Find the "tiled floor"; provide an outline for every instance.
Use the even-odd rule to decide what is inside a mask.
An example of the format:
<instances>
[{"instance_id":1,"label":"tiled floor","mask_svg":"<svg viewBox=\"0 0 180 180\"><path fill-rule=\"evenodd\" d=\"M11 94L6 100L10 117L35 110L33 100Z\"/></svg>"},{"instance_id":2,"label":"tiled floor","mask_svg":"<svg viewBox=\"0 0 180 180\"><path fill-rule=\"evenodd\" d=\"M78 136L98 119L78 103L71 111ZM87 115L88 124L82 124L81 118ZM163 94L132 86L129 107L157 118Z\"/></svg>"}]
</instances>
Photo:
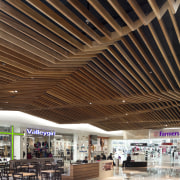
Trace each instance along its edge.
<instances>
[{"instance_id":1,"label":"tiled floor","mask_svg":"<svg viewBox=\"0 0 180 180\"><path fill-rule=\"evenodd\" d=\"M102 180L166 180L164 179L171 180L180 180L180 162L176 161L177 162L173 162L169 156L165 156L161 159L157 160L152 160L148 162L148 167L146 168L128 168L114 167L114 176L112 177L106 178ZM100 180L98 179L93 179L96 180Z\"/></svg>"}]
</instances>

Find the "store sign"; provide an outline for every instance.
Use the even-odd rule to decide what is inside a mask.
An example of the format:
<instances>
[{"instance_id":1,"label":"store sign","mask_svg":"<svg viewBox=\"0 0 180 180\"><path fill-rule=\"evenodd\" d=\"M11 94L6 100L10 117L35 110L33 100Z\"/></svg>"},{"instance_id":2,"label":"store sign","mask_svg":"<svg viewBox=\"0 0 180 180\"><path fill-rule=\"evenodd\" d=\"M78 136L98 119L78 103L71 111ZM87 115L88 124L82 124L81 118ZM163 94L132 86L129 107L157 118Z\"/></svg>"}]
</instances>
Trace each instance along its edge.
<instances>
[{"instance_id":1,"label":"store sign","mask_svg":"<svg viewBox=\"0 0 180 180\"><path fill-rule=\"evenodd\" d=\"M162 145L173 145L173 143L162 143Z\"/></svg>"},{"instance_id":2,"label":"store sign","mask_svg":"<svg viewBox=\"0 0 180 180\"><path fill-rule=\"evenodd\" d=\"M36 129L27 128L27 130L26 128L27 134L36 135L49 136L54 136L55 135L55 131L47 131Z\"/></svg>"},{"instance_id":3,"label":"store sign","mask_svg":"<svg viewBox=\"0 0 180 180\"><path fill-rule=\"evenodd\" d=\"M147 143L132 143L129 145L134 146L147 146Z\"/></svg>"},{"instance_id":4,"label":"store sign","mask_svg":"<svg viewBox=\"0 0 180 180\"><path fill-rule=\"evenodd\" d=\"M170 129L172 130L168 129L163 129L165 130L152 130L151 133L151 138L180 138L180 129Z\"/></svg>"}]
</instances>

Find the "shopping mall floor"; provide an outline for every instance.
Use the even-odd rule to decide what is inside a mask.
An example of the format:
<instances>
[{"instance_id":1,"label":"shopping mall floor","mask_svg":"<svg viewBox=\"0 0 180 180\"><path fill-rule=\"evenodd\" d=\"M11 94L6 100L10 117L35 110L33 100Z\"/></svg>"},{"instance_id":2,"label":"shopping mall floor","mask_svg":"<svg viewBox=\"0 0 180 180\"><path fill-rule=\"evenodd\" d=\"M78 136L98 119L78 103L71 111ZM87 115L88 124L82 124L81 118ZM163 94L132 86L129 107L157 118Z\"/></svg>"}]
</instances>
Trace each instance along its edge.
<instances>
[{"instance_id":1,"label":"shopping mall floor","mask_svg":"<svg viewBox=\"0 0 180 180\"><path fill-rule=\"evenodd\" d=\"M151 160L148 161L148 167L146 168L132 168L134 167L128 168L114 167L114 176L112 177L106 178L102 180L166 180L164 179L171 180L179 180L180 178L180 161L178 161L174 162L169 155L164 155L161 159L157 159ZM95 180L100 180L98 179L92 179Z\"/></svg>"}]
</instances>

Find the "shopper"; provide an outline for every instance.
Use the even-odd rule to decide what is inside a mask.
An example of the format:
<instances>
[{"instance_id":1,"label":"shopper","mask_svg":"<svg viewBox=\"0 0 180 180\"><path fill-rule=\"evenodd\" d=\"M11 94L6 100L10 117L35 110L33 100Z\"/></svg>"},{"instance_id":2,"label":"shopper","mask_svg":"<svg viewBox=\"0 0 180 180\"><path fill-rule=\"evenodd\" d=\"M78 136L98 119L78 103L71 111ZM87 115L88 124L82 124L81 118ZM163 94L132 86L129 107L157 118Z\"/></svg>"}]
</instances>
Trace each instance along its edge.
<instances>
[{"instance_id":1,"label":"shopper","mask_svg":"<svg viewBox=\"0 0 180 180\"><path fill-rule=\"evenodd\" d=\"M107 159L108 160L113 160L112 154L111 152ZM114 160L113 162L113 166L115 166Z\"/></svg>"},{"instance_id":2,"label":"shopper","mask_svg":"<svg viewBox=\"0 0 180 180\"><path fill-rule=\"evenodd\" d=\"M123 161L122 167L126 166L124 167L126 167L128 163L132 162L131 161L131 157L129 153L127 156L127 157L126 161Z\"/></svg>"},{"instance_id":3,"label":"shopper","mask_svg":"<svg viewBox=\"0 0 180 180\"><path fill-rule=\"evenodd\" d=\"M113 160L112 154L111 152L107 159L108 160Z\"/></svg>"},{"instance_id":4,"label":"shopper","mask_svg":"<svg viewBox=\"0 0 180 180\"><path fill-rule=\"evenodd\" d=\"M101 158L102 160L106 160L106 157L104 153L101 153Z\"/></svg>"},{"instance_id":5,"label":"shopper","mask_svg":"<svg viewBox=\"0 0 180 180\"><path fill-rule=\"evenodd\" d=\"M83 163L88 163L88 160L86 155L85 158L82 162Z\"/></svg>"}]
</instances>

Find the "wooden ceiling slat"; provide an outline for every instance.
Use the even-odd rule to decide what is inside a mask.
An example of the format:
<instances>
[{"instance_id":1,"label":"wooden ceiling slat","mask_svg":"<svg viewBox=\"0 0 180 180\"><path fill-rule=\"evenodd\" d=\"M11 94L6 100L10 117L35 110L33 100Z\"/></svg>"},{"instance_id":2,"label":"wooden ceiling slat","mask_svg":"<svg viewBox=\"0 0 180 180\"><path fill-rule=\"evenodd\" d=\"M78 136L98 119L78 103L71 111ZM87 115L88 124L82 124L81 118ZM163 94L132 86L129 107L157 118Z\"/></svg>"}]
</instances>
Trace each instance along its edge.
<instances>
[{"instance_id":1,"label":"wooden ceiling slat","mask_svg":"<svg viewBox=\"0 0 180 180\"><path fill-rule=\"evenodd\" d=\"M99 0L95 1L91 0L86 1L74 0L61 1L51 0L43 1L29 0L25 1L19 0L0 0L1 17L0 26L0 104L3 110L17 110L29 113L59 123L89 123L107 130L156 128L177 127L180 123L180 108L179 55L178 48L176 45L180 38L178 25L179 9L180 1L171 0L164 0L159 7L156 0L147 0L136 1L132 0L124 1L111 0L105 1ZM17 93L11 93L17 89ZM170 51L166 52L168 48Z\"/></svg>"},{"instance_id":2,"label":"wooden ceiling slat","mask_svg":"<svg viewBox=\"0 0 180 180\"><path fill-rule=\"evenodd\" d=\"M125 61L121 58L120 57L113 49L109 48L108 49L109 51L118 61L128 72L141 86L145 91L150 93L150 91L146 85L145 82L143 82L139 76L130 68L129 69L129 64L128 66L126 62L125 64ZM123 55L126 60L130 60L132 62L129 58L125 51L123 49L119 44L115 44L115 46L119 52ZM137 86L136 88L138 89Z\"/></svg>"},{"instance_id":3,"label":"wooden ceiling slat","mask_svg":"<svg viewBox=\"0 0 180 180\"><path fill-rule=\"evenodd\" d=\"M107 21L120 36L122 35L121 27L113 18L106 10L99 2L98 0L95 1L91 0L87 0L92 6L93 7L94 7L97 12Z\"/></svg>"},{"instance_id":4,"label":"wooden ceiling slat","mask_svg":"<svg viewBox=\"0 0 180 180\"><path fill-rule=\"evenodd\" d=\"M170 70L170 71L174 78L179 88L180 84L180 83L177 76L174 71L171 63L168 58L166 53L159 39L157 34L156 33L152 24L150 23L148 26L154 38L154 40L155 40L158 47L161 52L162 55L164 59Z\"/></svg>"},{"instance_id":5,"label":"wooden ceiling slat","mask_svg":"<svg viewBox=\"0 0 180 180\"><path fill-rule=\"evenodd\" d=\"M170 6L172 12L174 15L177 11L180 4L180 0L168 0L168 2Z\"/></svg>"},{"instance_id":6,"label":"wooden ceiling slat","mask_svg":"<svg viewBox=\"0 0 180 180\"><path fill-rule=\"evenodd\" d=\"M74 35L75 37L79 39L84 43L91 47L91 43L92 43L90 39L79 31L73 26L70 24L64 19L57 14L40 1L32 0L27 0L28 4L29 3L40 11L48 17L55 22L60 26L70 33ZM64 11L65 9L67 10L65 6L60 2L58 3L60 3L59 7L61 7ZM99 37L95 36L95 33L93 32L91 32L91 35L94 36L99 40ZM78 25L78 21L80 21L80 19L75 19L78 20L75 25ZM88 29L89 31L85 31L89 33L89 32L91 30L86 27L86 30ZM86 24L81 23L81 26L85 26ZM72 16L72 11L69 15L71 14L72 17L76 17L74 16L76 15ZM67 14L66 17L68 17ZM57 0L56 2L58 2Z\"/></svg>"},{"instance_id":7,"label":"wooden ceiling slat","mask_svg":"<svg viewBox=\"0 0 180 180\"><path fill-rule=\"evenodd\" d=\"M164 15L168 8L169 7L168 2L167 0L162 6L160 10L155 0L148 0L148 2L150 5L153 11L158 19L161 19L163 15Z\"/></svg>"},{"instance_id":8,"label":"wooden ceiling slat","mask_svg":"<svg viewBox=\"0 0 180 180\"><path fill-rule=\"evenodd\" d=\"M109 56L111 55L106 52L103 53L103 54L116 69L128 80L127 82L128 84L128 81L132 83L135 87L136 88L131 87L132 91L135 91L137 95L138 94L139 94L140 91L143 95L143 91L136 86L139 86L135 80L131 78L131 77L124 69L120 67L117 61L113 60L114 59ZM111 48L108 49L110 54L112 52L113 55L115 53L113 49ZM124 83L124 80L123 81Z\"/></svg>"},{"instance_id":9,"label":"wooden ceiling slat","mask_svg":"<svg viewBox=\"0 0 180 180\"><path fill-rule=\"evenodd\" d=\"M112 88L113 86L113 90L115 88L117 92L121 93L119 92L122 92L118 89L120 88L117 83L116 83L113 81L112 80L108 75L107 76L103 70L99 70L97 65L99 64L94 65L96 64L89 64L89 68L90 67L99 74L101 74L99 75L103 78L101 79L106 79L111 86Z\"/></svg>"},{"instance_id":10,"label":"wooden ceiling slat","mask_svg":"<svg viewBox=\"0 0 180 180\"><path fill-rule=\"evenodd\" d=\"M88 77L92 83L93 86L97 86L102 92L102 88L106 93L107 94L111 97L111 98L116 95L113 91L112 93L112 90L105 84L97 78L95 74L91 74L91 73L86 70L88 69L82 68L78 70L80 70L85 76L86 74L86 77Z\"/></svg>"},{"instance_id":11,"label":"wooden ceiling slat","mask_svg":"<svg viewBox=\"0 0 180 180\"><path fill-rule=\"evenodd\" d=\"M171 41L166 29L163 21L161 20L159 20L159 23L161 27L162 31L167 42L171 52L176 63L179 71L180 71L180 62L176 54Z\"/></svg>"},{"instance_id":12,"label":"wooden ceiling slat","mask_svg":"<svg viewBox=\"0 0 180 180\"><path fill-rule=\"evenodd\" d=\"M24 34L37 41L46 46L52 50L56 51L56 53L59 53L65 57L69 57L68 56L70 53L62 48L53 43L49 40L46 38L45 38L41 35L31 30L25 26L6 15L1 12L0 13L2 23L3 21L6 25L7 24L15 29L20 32Z\"/></svg>"},{"instance_id":13,"label":"wooden ceiling slat","mask_svg":"<svg viewBox=\"0 0 180 180\"><path fill-rule=\"evenodd\" d=\"M102 77L104 76L101 76L101 72L99 70L92 68L91 67L90 63L86 68L87 71L92 74L107 86L111 93L114 92L112 93L117 93L115 94L120 96L120 94L117 89L112 86L109 81L108 79ZM107 79L108 81L106 81Z\"/></svg>"},{"instance_id":14,"label":"wooden ceiling slat","mask_svg":"<svg viewBox=\"0 0 180 180\"><path fill-rule=\"evenodd\" d=\"M117 78L121 80L124 84L121 84L121 85L129 94L133 94L130 92L130 90L133 91L133 92L138 94L138 92L135 88L134 90L133 87L123 76L118 73L120 72L116 72L118 71L113 67L108 64L108 62L105 62L107 61L100 58L99 59L102 63L103 64L114 73ZM105 51L103 55L108 59L108 56L106 52ZM129 89L127 89L128 86Z\"/></svg>"},{"instance_id":15,"label":"wooden ceiling slat","mask_svg":"<svg viewBox=\"0 0 180 180\"><path fill-rule=\"evenodd\" d=\"M35 41L30 38L27 38L29 37L22 35L24 34L17 32L19 31L15 31L15 30L10 28L10 27L0 23L0 28L1 26L2 31L8 31L9 33L10 34L15 37L22 41L26 44L26 43L34 47L35 48L36 48L40 51L42 51L45 55L46 58L50 59L54 58L54 60L58 61L64 58L59 54L57 52L53 51L45 46Z\"/></svg>"},{"instance_id":16,"label":"wooden ceiling slat","mask_svg":"<svg viewBox=\"0 0 180 180\"><path fill-rule=\"evenodd\" d=\"M146 16L141 8L137 2L138 1L132 0L128 0L128 2L136 13L139 18L144 25L146 25L150 23L155 17L155 16L154 12L152 12L147 16Z\"/></svg>"},{"instance_id":17,"label":"wooden ceiling slat","mask_svg":"<svg viewBox=\"0 0 180 180\"><path fill-rule=\"evenodd\" d=\"M51 0L47 2L49 3L53 6L67 18L71 21L78 27L81 29L93 39L99 43L101 43L101 39L99 35L94 31L84 22L78 17L74 14L72 16L72 11L70 10L62 3L59 1Z\"/></svg>"},{"instance_id":18,"label":"wooden ceiling slat","mask_svg":"<svg viewBox=\"0 0 180 180\"><path fill-rule=\"evenodd\" d=\"M111 39L111 35L110 33L98 19L97 19L86 9L84 7L78 0L66 0L77 10L91 23L102 33L110 40ZM51 0L50 2L52 2Z\"/></svg>"},{"instance_id":19,"label":"wooden ceiling slat","mask_svg":"<svg viewBox=\"0 0 180 180\"><path fill-rule=\"evenodd\" d=\"M45 59L43 60L46 60L52 63L55 63L55 58L54 58L50 56L44 52L39 50L40 49L35 48L31 45L19 39L11 34L7 33L4 31L0 30L0 34L1 38L3 38L10 42L10 43L14 43L13 44L23 48L24 49L34 54L36 54L40 57Z\"/></svg>"},{"instance_id":20,"label":"wooden ceiling slat","mask_svg":"<svg viewBox=\"0 0 180 180\"><path fill-rule=\"evenodd\" d=\"M71 44L76 47L80 49L83 49L82 43L81 43L68 34L64 31L59 28L59 27L55 25L45 18L38 13L34 10L33 10L28 6L26 4L19 0L16 0L16 2L10 0L6 0L8 3L17 8L17 9L33 19L34 20L41 24L45 27L51 31L55 34L59 36L63 39Z\"/></svg>"},{"instance_id":21,"label":"wooden ceiling slat","mask_svg":"<svg viewBox=\"0 0 180 180\"><path fill-rule=\"evenodd\" d=\"M128 62L135 70L139 75L149 86L154 92L158 92L157 91L146 76L142 73L143 72L139 70L139 69L131 59L131 58L125 53L126 52L121 50L122 53L123 51L123 55L124 57ZM138 56L127 41L126 42L125 38L121 38L123 39L121 40L124 44L130 53L134 58L136 61L146 73L146 75L149 75L149 73L146 69L145 65L141 62ZM119 50L120 47L119 44L118 46L117 44Z\"/></svg>"},{"instance_id":22,"label":"wooden ceiling slat","mask_svg":"<svg viewBox=\"0 0 180 180\"><path fill-rule=\"evenodd\" d=\"M137 23L135 24L136 23L132 21L132 20L128 15L121 5L119 4L117 0L108 0L109 4L114 8L119 15L124 21L132 31L138 28L139 27L135 25L138 25ZM140 23L139 25L140 26Z\"/></svg>"},{"instance_id":23,"label":"wooden ceiling slat","mask_svg":"<svg viewBox=\"0 0 180 180\"><path fill-rule=\"evenodd\" d=\"M129 36L130 37L132 41L135 45L141 54L142 56L146 61L146 62L152 70L153 72L161 83L166 90L167 90L166 87L166 86L158 72L149 58L143 49L143 48L139 43L138 41L132 33L130 33ZM162 90L158 83L160 82L156 82L155 78L152 76L150 77L153 78L153 81L157 88L158 86L159 90ZM147 71L146 69L146 73L150 73ZM142 62L141 64L143 66L144 66ZM145 70L145 67L144 68Z\"/></svg>"},{"instance_id":24,"label":"wooden ceiling slat","mask_svg":"<svg viewBox=\"0 0 180 180\"><path fill-rule=\"evenodd\" d=\"M19 21L23 24L24 24L28 27L33 29L34 31L38 31L37 32L53 42L54 42L61 47L62 47L67 50L74 54L75 53L78 51L72 46L65 41L60 38L41 26L29 18L28 18L18 11L13 8L9 6L4 2L1 0L0 7L1 11L2 11L8 14Z\"/></svg>"},{"instance_id":25,"label":"wooden ceiling slat","mask_svg":"<svg viewBox=\"0 0 180 180\"><path fill-rule=\"evenodd\" d=\"M174 29L175 29L176 34L180 44L180 30L179 29L175 18L171 11L169 11L170 17L173 24Z\"/></svg>"},{"instance_id":26,"label":"wooden ceiling slat","mask_svg":"<svg viewBox=\"0 0 180 180\"><path fill-rule=\"evenodd\" d=\"M120 77L115 75L116 73L115 72L111 73L111 75L108 73L110 73L109 68L110 67L106 66L107 70L104 69L103 71L107 73L106 74L110 75L108 76L111 76L112 79L119 84L121 84L121 88L123 88L119 91L122 91L126 96L128 92L128 95L129 93L130 95L129 90L125 85L126 84L122 84L122 82L118 80L121 79ZM103 65L106 60L101 56L98 56L98 60L100 60L96 62L96 65L97 63L100 68L99 63L100 62L102 62Z\"/></svg>"},{"instance_id":27,"label":"wooden ceiling slat","mask_svg":"<svg viewBox=\"0 0 180 180\"><path fill-rule=\"evenodd\" d=\"M150 44L148 40L145 36L145 33L140 29L138 29L138 32L141 37L146 45L146 46L156 62L161 71L170 85L171 85L172 89L174 89L170 78L166 71L164 69L157 56L155 52ZM165 83L166 88L164 89L168 89L167 85Z\"/></svg>"}]
</instances>

